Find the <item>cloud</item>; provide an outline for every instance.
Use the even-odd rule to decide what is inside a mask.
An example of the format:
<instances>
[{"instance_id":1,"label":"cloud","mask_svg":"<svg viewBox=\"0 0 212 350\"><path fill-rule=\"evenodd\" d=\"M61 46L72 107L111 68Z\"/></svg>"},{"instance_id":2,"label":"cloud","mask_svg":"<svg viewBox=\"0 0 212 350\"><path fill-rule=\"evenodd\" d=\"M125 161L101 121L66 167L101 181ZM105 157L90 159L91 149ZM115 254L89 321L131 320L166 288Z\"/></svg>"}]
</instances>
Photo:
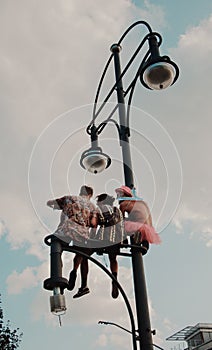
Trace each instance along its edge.
<instances>
[{"instance_id":1,"label":"cloud","mask_svg":"<svg viewBox=\"0 0 212 350\"><path fill-rule=\"evenodd\" d=\"M6 281L8 293L11 294L19 294L25 292L23 291L39 286L37 285L42 285L44 278L48 278L48 266L46 260L44 263L38 266L29 266L27 267L22 271L20 273L15 270L8 276Z\"/></svg>"},{"instance_id":2,"label":"cloud","mask_svg":"<svg viewBox=\"0 0 212 350\"><path fill-rule=\"evenodd\" d=\"M165 127L173 141L177 149L182 164L183 176L183 188L179 208L173 220L178 230L184 231L188 229L188 223L191 232L198 232L199 236L203 238L208 246L210 247L212 222L211 218L212 194L211 184L212 172L210 165L210 153L209 151L212 147L212 143L210 135L211 123L211 92L212 84L210 74L208 74L212 68L212 64L210 59L211 45L208 40L212 33L212 18L211 16L206 20L202 21L198 26L188 29L186 33L181 36L177 47L169 50L170 57L179 65L180 71L180 76L175 85L159 94L153 93L146 93L145 103L148 107L148 111Z\"/></svg>"},{"instance_id":3,"label":"cloud","mask_svg":"<svg viewBox=\"0 0 212 350\"><path fill-rule=\"evenodd\" d=\"M7 279L8 291L9 294L18 294L22 292L25 289L31 288L37 286L37 279L35 274L35 270L37 269L28 267L27 268L23 270L20 274L15 271L10 275L9 275Z\"/></svg>"},{"instance_id":4,"label":"cloud","mask_svg":"<svg viewBox=\"0 0 212 350\"><path fill-rule=\"evenodd\" d=\"M211 240L211 230L212 226L211 215L211 200L212 192L210 183L212 176L212 170L210 166L210 156L208 151L212 147L210 135L211 118L210 111L210 102L211 80L207 72L211 70L211 62L209 58L210 44L207 46L207 38L211 35L212 31L211 18L204 22L198 27L192 29L181 38L177 52L182 66L181 70L182 74L180 88L182 91L177 99L178 106L178 123L174 122L177 129L175 135L175 139L180 154L183 167L184 186L181 205L175 219L183 225L187 222L193 223L191 228L196 232L202 234L206 240ZM201 45L197 47L196 38L200 39ZM206 229L208 234L206 239Z\"/></svg>"},{"instance_id":5,"label":"cloud","mask_svg":"<svg viewBox=\"0 0 212 350\"><path fill-rule=\"evenodd\" d=\"M210 17L200 22L199 26L189 28L186 33L181 35L179 42L179 46L180 50L190 50L194 51L195 47L196 48L195 53L196 53L194 57L191 59L197 60L206 58L206 53L210 53L212 49L212 45L210 41L207 40L208 34L211 32L212 28L212 17L210 14Z\"/></svg>"},{"instance_id":6,"label":"cloud","mask_svg":"<svg viewBox=\"0 0 212 350\"><path fill-rule=\"evenodd\" d=\"M0 237L1 237L7 233L7 229L5 224L3 220L0 220Z\"/></svg>"},{"instance_id":7,"label":"cloud","mask_svg":"<svg viewBox=\"0 0 212 350\"><path fill-rule=\"evenodd\" d=\"M8 240L14 249L31 243L33 247L27 250L41 259L40 244L42 238L48 231L40 222L40 217L36 217L29 198L27 179L29 161L33 146L40 133L59 115L68 110L92 102L98 81L104 64L110 53L110 45L119 37L123 30L137 18L148 15L156 22L161 23L162 13L158 11L153 13L154 6L149 2L145 2L145 9L140 9L127 0L110 1L106 3L102 0L97 3L93 0L73 2L52 0L39 4L35 0L28 1L22 0L21 5L15 2L9 1L2 5L0 17L0 34L2 45L0 57L1 63L0 67L1 81L0 89L1 95L1 114L2 118L0 143L2 151L0 160L4 166L4 170L1 174L0 186L2 195L1 216L8 229ZM40 177L33 178L37 194L42 197L43 208L50 192L46 193ZM41 216L46 218L52 228L56 226L59 215L51 216L50 211L44 208ZM64 183L64 175L66 178L68 160L64 169L57 173L57 183ZM77 120L84 119L84 128L89 121L90 112L83 111L83 115L77 115ZM72 176L73 187L78 190L80 183L81 175ZM46 148L41 157L40 170L48 150L48 142ZM70 128L71 134L73 130L73 123L69 125L60 124L65 128ZM65 184L59 192L67 188ZM108 75L113 78L113 72ZM78 142L84 132L78 138ZM66 154L70 154L70 148ZM66 161L66 156L62 155Z\"/></svg>"},{"instance_id":8,"label":"cloud","mask_svg":"<svg viewBox=\"0 0 212 350\"><path fill-rule=\"evenodd\" d=\"M164 317L163 323L166 328L169 332L176 328L176 325L174 324L173 323L170 319L166 317L165 319Z\"/></svg>"},{"instance_id":9,"label":"cloud","mask_svg":"<svg viewBox=\"0 0 212 350\"><path fill-rule=\"evenodd\" d=\"M23 192L20 196L10 193L6 194L2 193L2 203L4 203L1 209L1 214L5 221L4 231L6 234L6 239L10 244L12 249L25 248L27 254L31 254L35 256L40 260L44 260L46 255L46 250L43 243L43 238L46 234L45 230L34 214L29 198L23 197Z\"/></svg>"},{"instance_id":10,"label":"cloud","mask_svg":"<svg viewBox=\"0 0 212 350\"><path fill-rule=\"evenodd\" d=\"M157 28L166 27L167 24L165 18L165 13L162 7L162 6L151 3L152 2L148 0L144 0L144 6L142 9L142 14L141 18L155 26L157 26Z\"/></svg>"}]
</instances>

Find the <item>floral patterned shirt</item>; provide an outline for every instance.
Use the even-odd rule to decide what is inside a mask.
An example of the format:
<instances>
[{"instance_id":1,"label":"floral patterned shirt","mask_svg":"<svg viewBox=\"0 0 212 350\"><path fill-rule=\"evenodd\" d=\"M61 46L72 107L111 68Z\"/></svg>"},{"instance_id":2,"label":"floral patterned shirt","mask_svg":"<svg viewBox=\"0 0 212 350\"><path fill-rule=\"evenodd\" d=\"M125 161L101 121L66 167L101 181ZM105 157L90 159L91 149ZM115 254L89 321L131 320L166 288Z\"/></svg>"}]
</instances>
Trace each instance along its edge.
<instances>
[{"instance_id":1,"label":"floral patterned shirt","mask_svg":"<svg viewBox=\"0 0 212 350\"><path fill-rule=\"evenodd\" d=\"M56 201L59 208L57 209L61 209L66 217L72 221L73 221L78 224L83 226L90 227L92 218L97 216L96 208L92 202L85 196L64 196L64 197L54 200Z\"/></svg>"}]
</instances>

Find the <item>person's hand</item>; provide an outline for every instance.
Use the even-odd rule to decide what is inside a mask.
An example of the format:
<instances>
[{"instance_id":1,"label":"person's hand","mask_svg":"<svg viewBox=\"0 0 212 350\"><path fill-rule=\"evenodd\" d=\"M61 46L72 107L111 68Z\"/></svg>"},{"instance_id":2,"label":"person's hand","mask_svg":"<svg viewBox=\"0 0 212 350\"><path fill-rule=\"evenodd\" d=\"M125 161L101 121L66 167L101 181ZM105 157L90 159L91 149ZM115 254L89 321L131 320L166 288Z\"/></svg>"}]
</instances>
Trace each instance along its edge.
<instances>
[{"instance_id":1,"label":"person's hand","mask_svg":"<svg viewBox=\"0 0 212 350\"><path fill-rule=\"evenodd\" d=\"M54 200L51 200L47 201L46 205L47 203L47 207L48 206L54 209L55 203L55 201Z\"/></svg>"}]
</instances>

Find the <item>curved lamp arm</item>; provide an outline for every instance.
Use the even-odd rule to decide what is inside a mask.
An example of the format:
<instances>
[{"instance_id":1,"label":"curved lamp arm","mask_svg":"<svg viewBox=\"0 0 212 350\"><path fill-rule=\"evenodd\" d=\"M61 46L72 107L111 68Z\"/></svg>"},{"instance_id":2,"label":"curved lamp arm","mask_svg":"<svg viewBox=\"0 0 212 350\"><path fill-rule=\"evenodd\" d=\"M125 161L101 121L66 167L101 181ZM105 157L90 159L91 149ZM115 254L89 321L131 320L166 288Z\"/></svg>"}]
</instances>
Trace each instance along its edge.
<instances>
[{"instance_id":1,"label":"curved lamp arm","mask_svg":"<svg viewBox=\"0 0 212 350\"><path fill-rule=\"evenodd\" d=\"M115 326L131 334L132 334L132 332L125 328L115 323L106 321L98 321L98 324L111 325Z\"/></svg>"},{"instance_id":2,"label":"curved lamp arm","mask_svg":"<svg viewBox=\"0 0 212 350\"><path fill-rule=\"evenodd\" d=\"M127 29L121 37L118 42L118 45L120 45L126 36L135 26L140 25L145 25L147 28L149 32L142 41L136 50L134 54L123 71L121 76L120 79L121 79L128 69L131 64L134 60L140 50L150 35L154 35L158 37L159 39L158 45L160 46L162 41L161 35L157 33L153 33L151 28L149 24L147 22L143 21L138 21L134 23L129 27ZM97 104L99 95L103 81L111 61L113 57L112 53L106 64L101 77L100 80L97 90L94 102L93 113L93 118L90 124L91 125L95 120L115 89L117 84L117 81L116 83L112 88L97 112L96 111Z\"/></svg>"},{"instance_id":3,"label":"curved lamp arm","mask_svg":"<svg viewBox=\"0 0 212 350\"><path fill-rule=\"evenodd\" d=\"M80 248L79 250L73 247L69 246L69 251L75 253L79 254L96 264L99 267L108 275L117 286L119 288L120 292L122 295L126 305L130 319L131 323L132 331L131 330L133 345L133 349L136 350L137 350L136 337L135 323L132 309L126 294L124 290L120 284L110 271L102 264L97 260L85 253L80 251Z\"/></svg>"},{"instance_id":4,"label":"curved lamp arm","mask_svg":"<svg viewBox=\"0 0 212 350\"><path fill-rule=\"evenodd\" d=\"M115 326L131 334L132 334L132 332L125 328L115 323L106 321L98 321L98 324L111 325ZM165 350L163 348L155 344L151 344L155 347L161 350ZM139 336L136 336L136 339L139 340ZM153 330L152 333L155 334L155 330Z\"/></svg>"}]
</instances>

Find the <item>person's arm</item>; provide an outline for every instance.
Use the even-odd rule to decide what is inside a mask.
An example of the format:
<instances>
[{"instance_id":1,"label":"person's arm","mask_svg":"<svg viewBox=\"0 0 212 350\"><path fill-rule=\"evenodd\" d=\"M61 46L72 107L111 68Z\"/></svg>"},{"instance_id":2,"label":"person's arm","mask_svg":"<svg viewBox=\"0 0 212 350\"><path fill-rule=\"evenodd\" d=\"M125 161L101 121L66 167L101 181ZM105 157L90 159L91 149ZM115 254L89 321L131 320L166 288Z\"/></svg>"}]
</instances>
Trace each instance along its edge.
<instances>
[{"instance_id":1,"label":"person's arm","mask_svg":"<svg viewBox=\"0 0 212 350\"><path fill-rule=\"evenodd\" d=\"M97 226L97 218L96 213L93 217L92 215L91 222L90 220L91 227L96 228Z\"/></svg>"},{"instance_id":2,"label":"person's arm","mask_svg":"<svg viewBox=\"0 0 212 350\"><path fill-rule=\"evenodd\" d=\"M54 209L55 205L57 204L56 200L48 200L46 204L48 206Z\"/></svg>"},{"instance_id":3,"label":"person's arm","mask_svg":"<svg viewBox=\"0 0 212 350\"><path fill-rule=\"evenodd\" d=\"M125 201L121 203L120 204L119 208L121 211L124 219L125 217L125 213L129 213L129 210L126 209L128 209L128 205L129 203L128 202L130 201Z\"/></svg>"},{"instance_id":4,"label":"person's arm","mask_svg":"<svg viewBox=\"0 0 212 350\"><path fill-rule=\"evenodd\" d=\"M152 226L152 218L149 207L148 206L146 202L143 202L144 205L146 210L146 215L144 216L146 216L145 220L145 224L150 225L148 226Z\"/></svg>"},{"instance_id":5,"label":"person's arm","mask_svg":"<svg viewBox=\"0 0 212 350\"><path fill-rule=\"evenodd\" d=\"M51 208L60 210L62 209L64 205L65 197L60 198L47 201L47 206L51 207Z\"/></svg>"},{"instance_id":6,"label":"person's arm","mask_svg":"<svg viewBox=\"0 0 212 350\"><path fill-rule=\"evenodd\" d=\"M148 209L148 217L145 223L149 225L149 226L153 226L152 223L152 217L150 212Z\"/></svg>"},{"instance_id":7,"label":"person's arm","mask_svg":"<svg viewBox=\"0 0 212 350\"><path fill-rule=\"evenodd\" d=\"M94 204L92 202L90 208L89 226L95 228L97 228L98 224L98 218L97 220L98 211Z\"/></svg>"}]
</instances>

